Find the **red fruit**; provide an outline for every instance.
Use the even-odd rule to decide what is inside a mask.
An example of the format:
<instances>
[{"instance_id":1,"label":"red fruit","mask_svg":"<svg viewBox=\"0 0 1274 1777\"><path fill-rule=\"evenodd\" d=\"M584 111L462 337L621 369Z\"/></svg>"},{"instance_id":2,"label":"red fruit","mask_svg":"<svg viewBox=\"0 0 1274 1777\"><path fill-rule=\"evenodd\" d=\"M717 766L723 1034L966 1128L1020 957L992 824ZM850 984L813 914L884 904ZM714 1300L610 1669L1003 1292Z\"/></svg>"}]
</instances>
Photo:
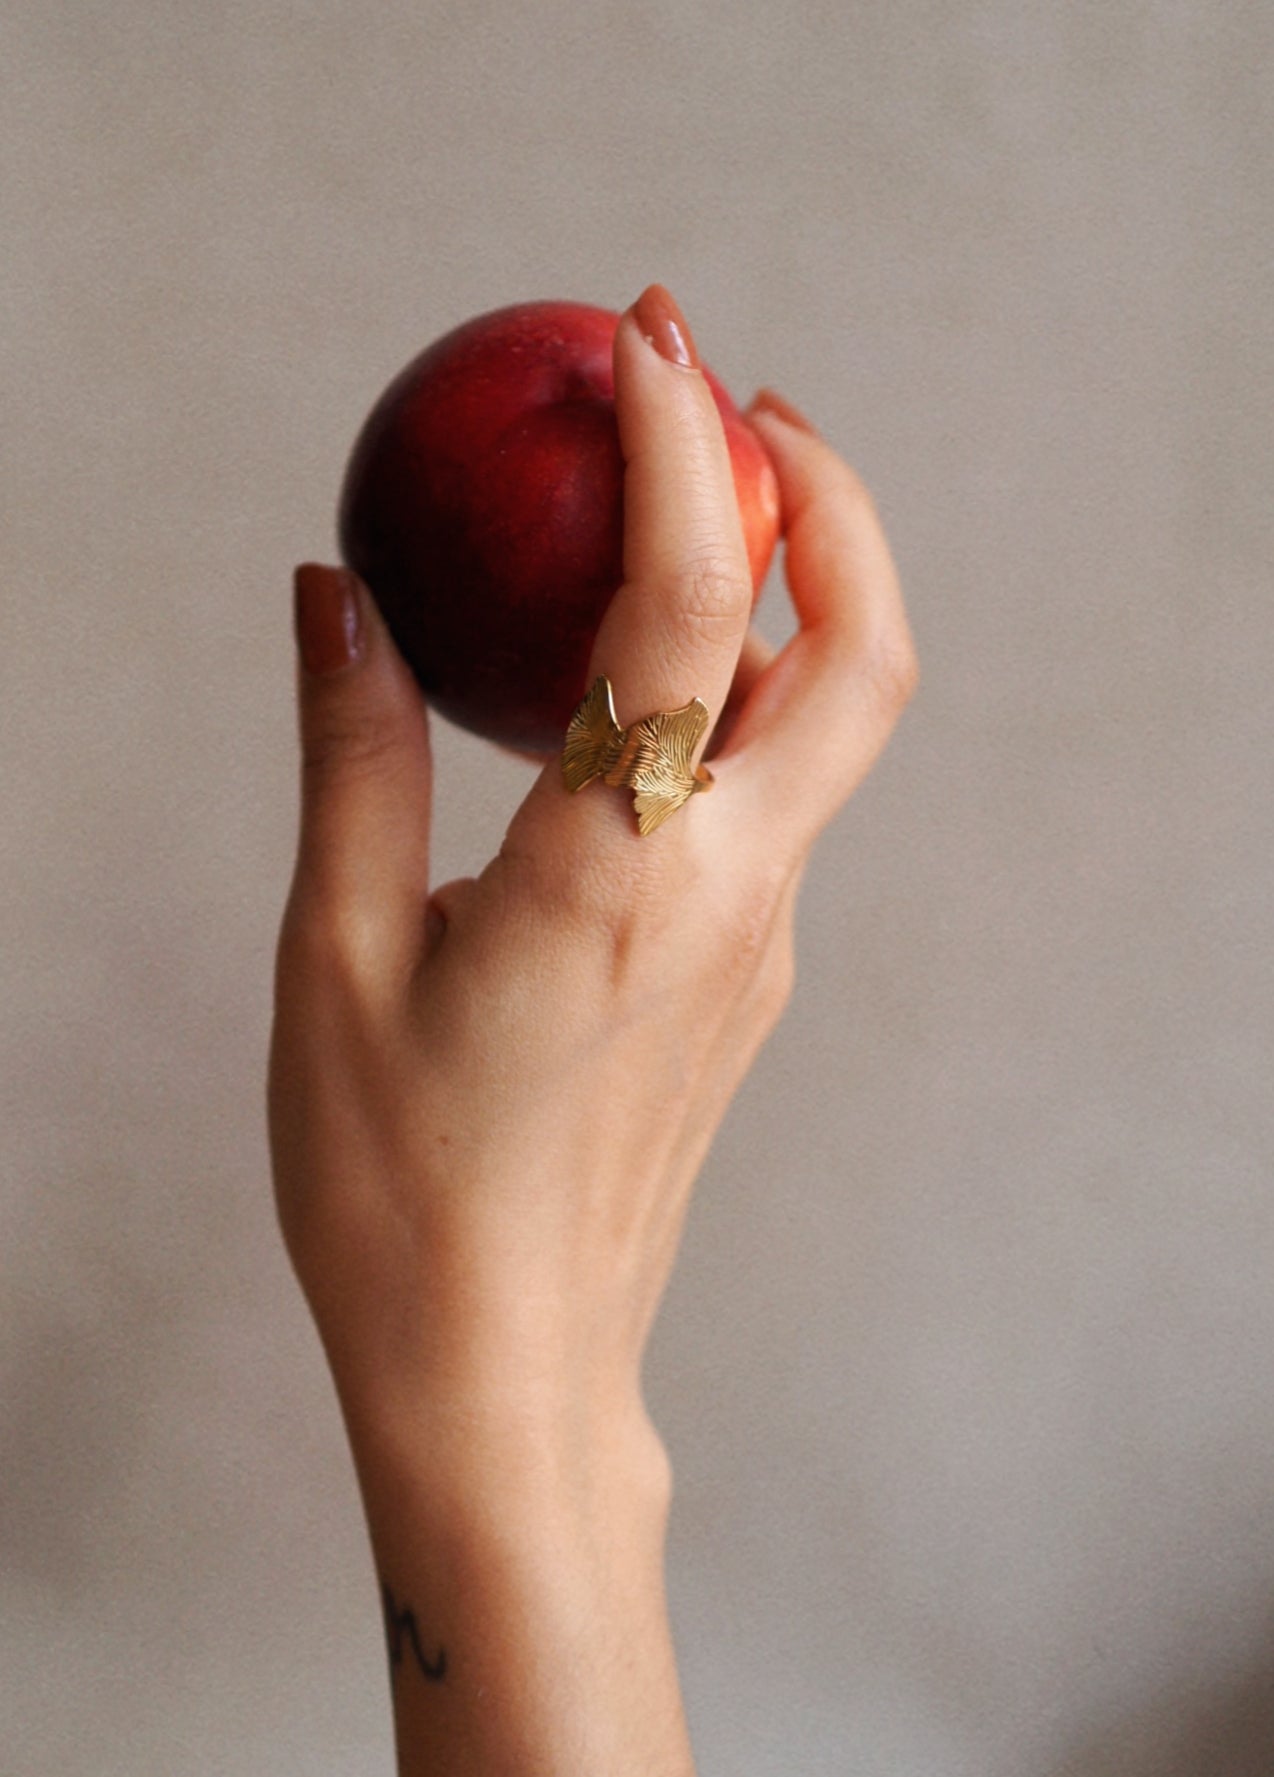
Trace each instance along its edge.
<instances>
[{"instance_id":1,"label":"red fruit","mask_svg":"<svg viewBox=\"0 0 1274 1777\"><path fill-rule=\"evenodd\" d=\"M390 384L363 425L346 472L339 521L343 558L366 581L430 703L453 722L506 746L539 754L558 750L572 711L584 695L590 650L607 605L622 580L622 466L613 401L612 344L617 314L570 302L537 302L507 308L470 320L429 347ZM724 421L755 589L759 592L778 535L778 499L774 474L764 448L715 377L705 371Z\"/></svg>"}]
</instances>

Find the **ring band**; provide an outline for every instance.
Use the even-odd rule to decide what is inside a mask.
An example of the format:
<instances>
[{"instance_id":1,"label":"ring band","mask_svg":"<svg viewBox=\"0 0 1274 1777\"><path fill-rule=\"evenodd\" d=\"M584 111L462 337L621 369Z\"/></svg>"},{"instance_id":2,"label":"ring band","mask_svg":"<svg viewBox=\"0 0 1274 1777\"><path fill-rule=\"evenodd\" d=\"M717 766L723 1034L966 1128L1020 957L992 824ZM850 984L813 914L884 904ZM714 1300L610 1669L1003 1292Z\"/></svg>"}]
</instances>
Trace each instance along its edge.
<instances>
[{"instance_id":1,"label":"ring band","mask_svg":"<svg viewBox=\"0 0 1274 1777\"><path fill-rule=\"evenodd\" d=\"M680 709L648 715L624 730L616 720L611 682L601 674L578 707L568 724L562 760L563 782L575 794L596 777L610 785L634 789L638 833L644 837L655 829L695 793L708 789L714 780L706 767L692 768L693 752L709 726L709 711L697 696Z\"/></svg>"}]
</instances>

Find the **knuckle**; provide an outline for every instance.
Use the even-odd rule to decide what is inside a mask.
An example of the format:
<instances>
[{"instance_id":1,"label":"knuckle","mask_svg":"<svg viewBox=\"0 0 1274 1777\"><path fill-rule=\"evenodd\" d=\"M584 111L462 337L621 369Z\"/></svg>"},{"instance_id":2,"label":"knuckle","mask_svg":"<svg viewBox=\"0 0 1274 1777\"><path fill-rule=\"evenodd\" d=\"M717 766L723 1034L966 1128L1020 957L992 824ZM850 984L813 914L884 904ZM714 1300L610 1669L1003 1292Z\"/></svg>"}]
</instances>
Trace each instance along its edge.
<instances>
[{"instance_id":1,"label":"knuckle","mask_svg":"<svg viewBox=\"0 0 1274 1777\"><path fill-rule=\"evenodd\" d=\"M507 838L494 865L502 879L502 891L515 923L532 926L551 950L589 958L589 966L604 983L611 1005L632 1010L645 999L660 971L652 968L652 959L669 944L669 927L677 924L686 905L694 905L703 876L702 864L688 847L656 846L644 841L626 851L621 876L607 852L561 852L521 846Z\"/></svg>"},{"instance_id":2,"label":"knuckle","mask_svg":"<svg viewBox=\"0 0 1274 1777\"><path fill-rule=\"evenodd\" d=\"M372 984L378 977L376 932L366 910L348 898L306 892L294 898L285 918L279 941L277 972L279 981L302 986L308 992L348 1006L364 1006L370 1001Z\"/></svg>"},{"instance_id":3,"label":"knuckle","mask_svg":"<svg viewBox=\"0 0 1274 1777\"><path fill-rule=\"evenodd\" d=\"M794 945L788 940L775 947L762 980L760 996L760 1013L764 1028L771 1029L779 1022L790 1003L795 986L796 975Z\"/></svg>"},{"instance_id":4,"label":"knuckle","mask_svg":"<svg viewBox=\"0 0 1274 1777\"><path fill-rule=\"evenodd\" d=\"M708 641L720 640L723 632L732 633L751 609L752 589L749 576L723 552L714 548L691 555L683 566L679 617L693 631Z\"/></svg>"},{"instance_id":5,"label":"knuckle","mask_svg":"<svg viewBox=\"0 0 1274 1777\"><path fill-rule=\"evenodd\" d=\"M395 731L380 716L354 711L329 711L320 719L306 725L302 743L302 767L306 778L323 778L337 771L359 773L381 770L397 754Z\"/></svg>"},{"instance_id":6,"label":"knuckle","mask_svg":"<svg viewBox=\"0 0 1274 1777\"><path fill-rule=\"evenodd\" d=\"M568 858L553 850L519 844L507 835L495 860L506 908L516 923L530 919L579 939L586 936L622 942L630 937L641 898L640 871L619 890L611 873L589 854L573 854Z\"/></svg>"},{"instance_id":7,"label":"knuckle","mask_svg":"<svg viewBox=\"0 0 1274 1777\"><path fill-rule=\"evenodd\" d=\"M870 706L892 721L910 701L917 687L919 675L918 659L909 628L903 616L880 619L867 625L864 631L856 632L851 624L846 624L839 634L829 637L829 662L846 684L856 687L860 696L865 695Z\"/></svg>"},{"instance_id":8,"label":"knuckle","mask_svg":"<svg viewBox=\"0 0 1274 1777\"><path fill-rule=\"evenodd\" d=\"M766 959L772 943L778 897L778 886L768 872L749 882L736 896L730 917L721 924L721 939L726 970L741 987L764 973Z\"/></svg>"},{"instance_id":9,"label":"knuckle","mask_svg":"<svg viewBox=\"0 0 1274 1777\"><path fill-rule=\"evenodd\" d=\"M586 922L601 905L604 893L588 858L571 858L568 862L555 848L523 843L509 830L483 879L498 883L504 914L516 924L526 917L546 913L566 923Z\"/></svg>"},{"instance_id":10,"label":"knuckle","mask_svg":"<svg viewBox=\"0 0 1274 1777\"><path fill-rule=\"evenodd\" d=\"M593 870L579 873L564 909L573 931L589 942L604 961L609 991L620 999L640 998L650 978L650 957L667 932L675 904L667 869L660 858L632 861L619 891L611 871ZM678 892L695 893L689 874L681 874Z\"/></svg>"},{"instance_id":11,"label":"knuckle","mask_svg":"<svg viewBox=\"0 0 1274 1777\"><path fill-rule=\"evenodd\" d=\"M917 655L909 634L905 632L880 639L871 651L868 663L868 676L879 703L888 714L900 714L914 695L918 685L919 669Z\"/></svg>"}]
</instances>

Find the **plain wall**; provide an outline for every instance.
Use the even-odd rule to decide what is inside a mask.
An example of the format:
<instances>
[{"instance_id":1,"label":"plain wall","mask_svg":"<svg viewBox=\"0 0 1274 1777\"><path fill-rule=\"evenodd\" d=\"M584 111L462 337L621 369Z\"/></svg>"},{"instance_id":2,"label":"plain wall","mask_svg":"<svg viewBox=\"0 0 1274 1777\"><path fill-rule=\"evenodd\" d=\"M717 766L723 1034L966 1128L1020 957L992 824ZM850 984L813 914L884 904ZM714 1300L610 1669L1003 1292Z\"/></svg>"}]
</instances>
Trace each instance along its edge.
<instances>
[{"instance_id":1,"label":"plain wall","mask_svg":"<svg viewBox=\"0 0 1274 1777\"><path fill-rule=\"evenodd\" d=\"M678 293L709 361L742 398L767 381L804 405L876 489L910 594L924 684L883 764L823 841L800 906L800 986L708 1163L650 1365L650 1394L677 1468L670 1586L701 1771L755 1777L1255 1777L1274 1769L1274 1175L1270 487L1274 8L1209 0L818 4L294 4L17 0L4 31L5 557L0 685L2 996L0 1766L9 1777L383 1773L391 1763L384 1660L371 1565L332 1391L274 1227L262 1123L271 954L295 833L289 568L332 551L335 494L351 437L385 380L426 341L480 309L555 294L622 306L655 277ZM439 879L481 867L527 782L525 770L439 725ZM764 622L785 632L778 575Z\"/></svg>"}]
</instances>

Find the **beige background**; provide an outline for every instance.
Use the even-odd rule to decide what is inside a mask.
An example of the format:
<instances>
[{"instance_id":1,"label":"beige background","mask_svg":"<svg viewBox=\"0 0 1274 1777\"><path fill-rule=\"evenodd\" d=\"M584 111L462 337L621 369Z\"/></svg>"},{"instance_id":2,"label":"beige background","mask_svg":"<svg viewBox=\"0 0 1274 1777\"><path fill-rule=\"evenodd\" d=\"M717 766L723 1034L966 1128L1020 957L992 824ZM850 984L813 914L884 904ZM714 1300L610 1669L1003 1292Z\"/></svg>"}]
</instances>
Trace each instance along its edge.
<instances>
[{"instance_id":1,"label":"beige background","mask_svg":"<svg viewBox=\"0 0 1274 1777\"><path fill-rule=\"evenodd\" d=\"M294 4L20 0L4 32L5 552L2 682L3 1110L0 1768L11 1775L383 1773L389 1761L382 1646L352 1479L322 1362L275 1235L265 1164L261 1087L272 938L293 844L294 788L288 574L294 559L331 550L335 493L351 435L386 378L427 340L478 309L545 294L623 304L655 276L680 295L708 358L742 397L765 379L808 407L877 488L911 595L926 683L884 765L823 843L802 902L800 991L714 1151L651 1363L651 1393L678 1469L671 1589L702 1772L939 1777L1247 1777L1274 1769L1274 1359L1270 643L1274 8L1208 0L818 4ZM526 780L479 745L441 731L440 875L481 865Z\"/></svg>"}]
</instances>

